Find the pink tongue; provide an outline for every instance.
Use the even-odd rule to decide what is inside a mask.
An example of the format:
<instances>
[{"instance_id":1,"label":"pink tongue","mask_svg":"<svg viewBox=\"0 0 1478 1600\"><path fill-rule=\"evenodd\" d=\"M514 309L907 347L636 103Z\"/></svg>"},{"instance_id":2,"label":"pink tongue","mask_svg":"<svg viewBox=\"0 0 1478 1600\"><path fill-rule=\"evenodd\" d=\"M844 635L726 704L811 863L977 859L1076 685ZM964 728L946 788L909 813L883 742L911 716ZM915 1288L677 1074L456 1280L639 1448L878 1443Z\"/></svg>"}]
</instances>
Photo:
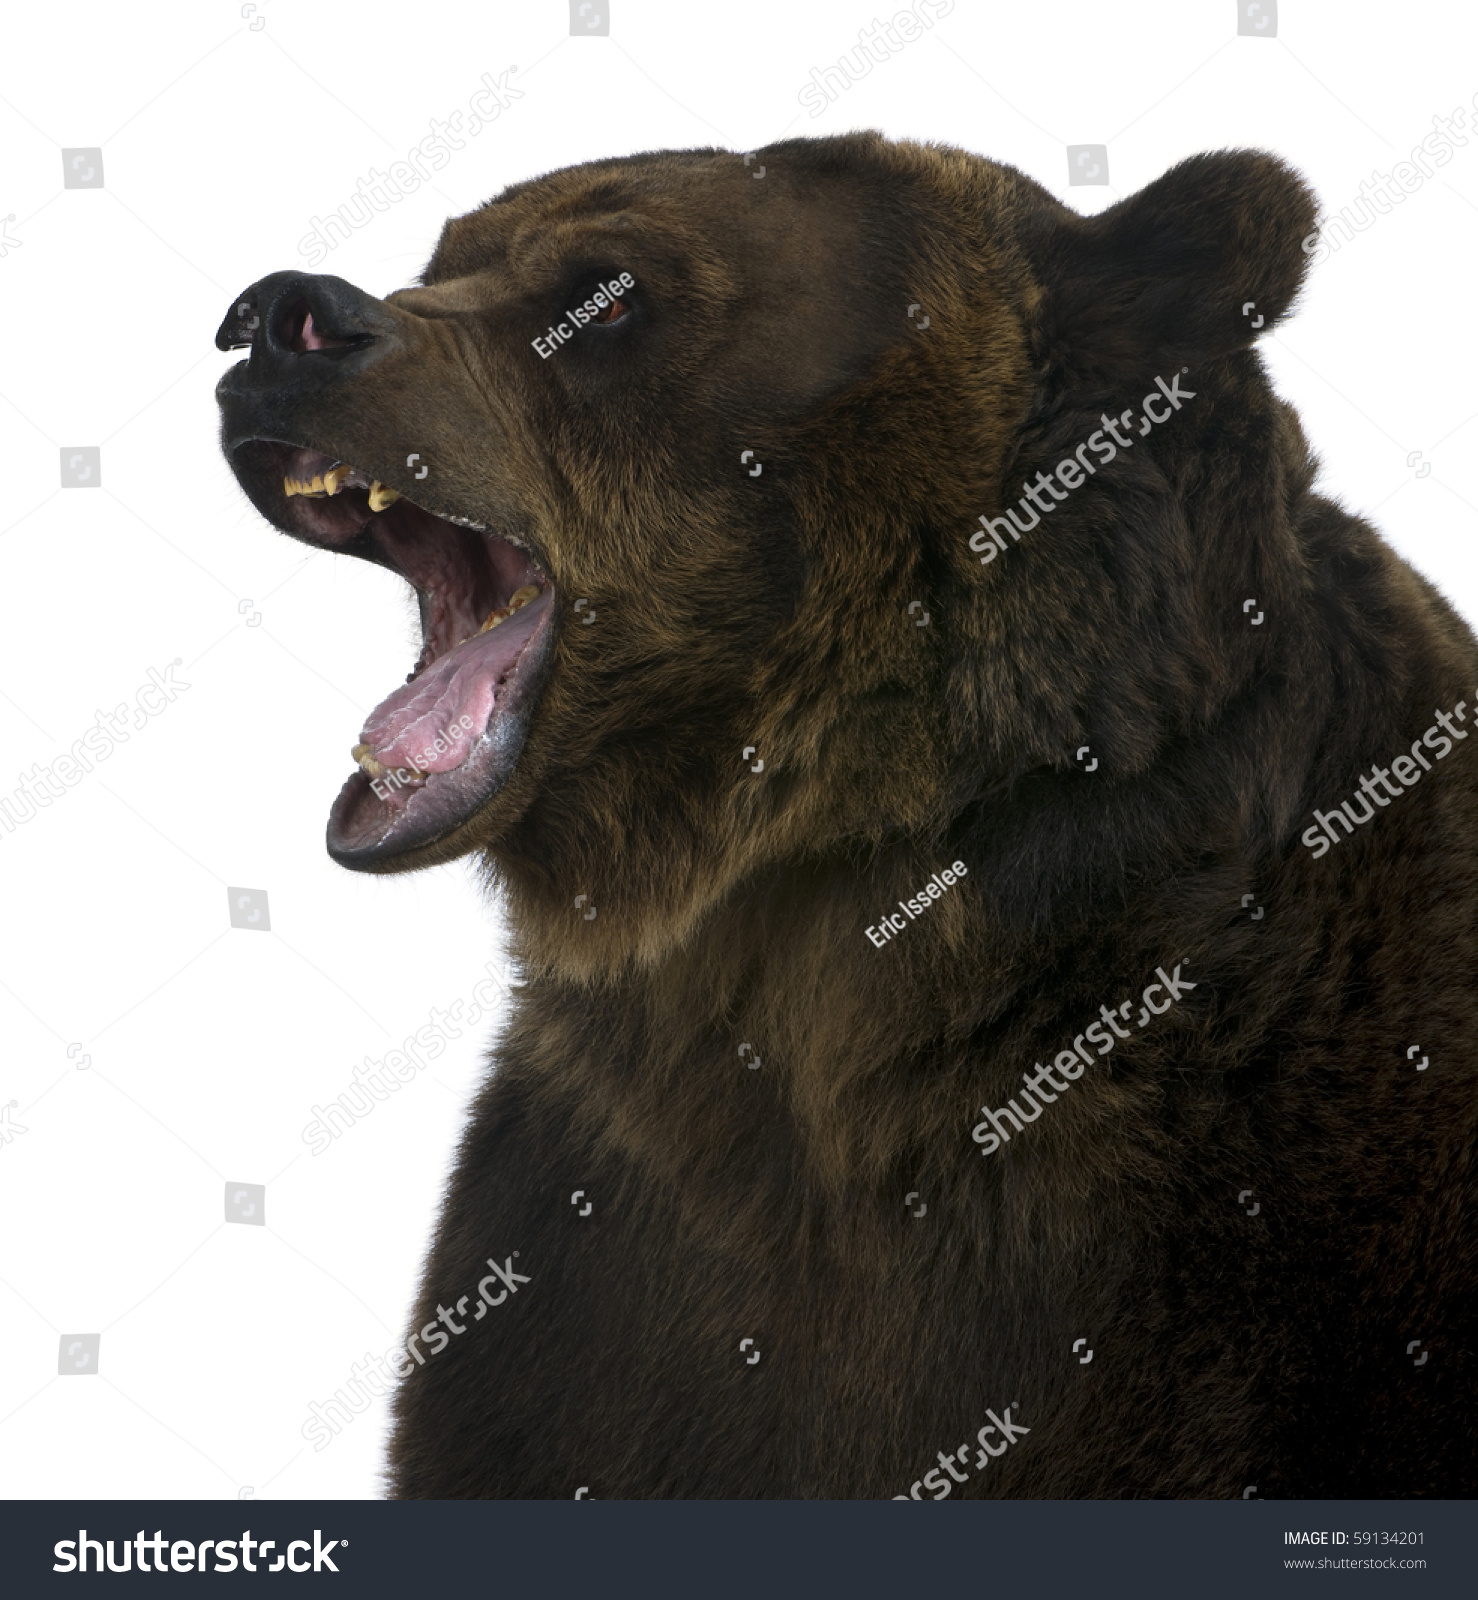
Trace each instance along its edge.
<instances>
[{"instance_id":1,"label":"pink tongue","mask_svg":"<svg viewBox=\"0 0 1478 1600\"><path fill-rule=\"evenodd\" d=\"M497 685L514 665L542 608L537 600L494 629L463 642L375 708L364 725L360 739L370 745L374 758L387 767L415 767L424 772L447 772L461 765L487 726L493 711Z\"/></svg>"}]
</instances>

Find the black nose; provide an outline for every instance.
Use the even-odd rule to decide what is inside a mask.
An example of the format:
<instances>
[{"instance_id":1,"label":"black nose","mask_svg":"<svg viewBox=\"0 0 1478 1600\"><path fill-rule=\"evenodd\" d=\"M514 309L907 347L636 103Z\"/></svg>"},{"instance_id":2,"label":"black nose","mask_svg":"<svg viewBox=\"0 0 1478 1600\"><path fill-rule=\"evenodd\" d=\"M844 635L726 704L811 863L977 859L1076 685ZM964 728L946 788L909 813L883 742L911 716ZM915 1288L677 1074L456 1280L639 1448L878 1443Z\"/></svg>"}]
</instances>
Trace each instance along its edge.
<instances>
[{"instance_id":1,"label":"black nose","mask_svg":"<svg viewBox=\"0 0 1478 1600\"><path fill-rule=\"evenodd\" d=\"M287 271L265 277L239 295L217 333L215 343L222 351L250 346L250 358L231 367L219 379L215 393L222 410L223 439L229 451L251 437L300 441L323 406L382 359L401 348L409 317L340 278Z\"/></svg>"},{"instance_id":2,"label":"black nose","mask_svg":"<svg viewBox=\"0 0 1478 1600\"><path fill-rule=\"evenodd\" d=\"M214 339L221 351L251 346L253 364L279 368L285 377L298 357L313 352L346 348L362 348L391 332L392 318L383 303L338 277L287 271L269 275L245 290L227 314Z\"/></svg>"}]
</instances>

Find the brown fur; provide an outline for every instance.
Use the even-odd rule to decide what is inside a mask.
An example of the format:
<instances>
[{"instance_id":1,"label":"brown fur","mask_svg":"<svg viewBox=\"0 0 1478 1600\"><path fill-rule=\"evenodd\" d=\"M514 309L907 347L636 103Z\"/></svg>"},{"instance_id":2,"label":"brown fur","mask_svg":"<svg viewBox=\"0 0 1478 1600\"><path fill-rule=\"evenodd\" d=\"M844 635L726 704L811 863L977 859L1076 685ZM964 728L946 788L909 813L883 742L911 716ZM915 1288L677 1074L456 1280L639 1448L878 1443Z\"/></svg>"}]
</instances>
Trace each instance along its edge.
<instances>
[{"instance_id":1,"label":"brown fur","mask_svg":"<svg viewBox=\"0 0 1478 1600\"><path fill-rule=\"evenodd\" d=\"M398 1392L392 1487L402 1497L897 1496L1005 1405L1031 1434L953 1493L960 1496L1458 1496L1478 1491L1472 1418L1477 1267L1472 1229L1478 752L1464 747L1319 861L1298 834L1459 700L1478 701L1478 650L1466 625L1363 523L1320 495L1297 417L1269 388L1244 303L1274 326L1299 290L1314 205L1300 181L1267 155L1198 156L1096 219L1078 218L1021 173L962 152L855 135L769 147L762 181L726 152L667 152L588 164L522 185L447 228L423 284L386 302L415 334L402 361L336 399L324 434L346 458L434 445L466 514L530 532L563 598L594 597L597 626L566 626L514 776L471 822L386 871L478 851L506 904L524 981L461 1150L412 1326L428 1323L514 1250L530 1284L411 1375ZM969 1130L1098 1014L1181 962L1196 991L1116 1049L1007 1146L983 1160ZM1117 413L1183 367L1195 399L1089 480L989 567L968 536ZM651 314L619 358L528 352L574 269L630 268ZM967 879L881 950L862 930L957 858Z\"/></svg>"}]
</instances>

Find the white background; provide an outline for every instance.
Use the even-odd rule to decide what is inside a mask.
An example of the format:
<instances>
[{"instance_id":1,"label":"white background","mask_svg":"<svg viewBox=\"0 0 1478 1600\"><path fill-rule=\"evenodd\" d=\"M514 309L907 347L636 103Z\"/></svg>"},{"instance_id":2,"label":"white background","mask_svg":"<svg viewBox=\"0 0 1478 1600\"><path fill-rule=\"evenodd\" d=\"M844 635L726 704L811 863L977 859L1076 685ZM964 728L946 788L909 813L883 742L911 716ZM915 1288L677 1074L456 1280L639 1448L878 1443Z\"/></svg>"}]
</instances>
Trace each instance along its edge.
<instances>
[{"instance_id":1,"label":"white background","mask_svg":"<svg viewBox=\"0 0 1478 1600\"><path fill-rule=\"evenodd\" d=\"M1082 211L1099 210L1198 150L1257 145L1285 156L1336 211L1478 91L1478 14L1455 3L1284 3L1276 39L1237 37L1237 0L959 5L812 118L798 93L900 0L704 7L667 0L593 0L611 19L609 37L571 37L568 1L174 3L8 7L0 101L0 451L6 490L0 512L0 795L176 658L190 689L48 807L0 838L4 936L0 1143L0 1495L101 1497L372 1496L381 1492L383 1401L317 1452L300 1433L308 1411L399 1336L489 1029L482 1026L316 1158L301 1139L310 1108L473 987L500 949L498 920L461 864L398 880L351 875L327 860L322 828L365 712L396 684L418 651L408 591L382 569L305 550L257 519L218 456L213 386L227 363L212 334L240 290L267 272L306 265L297 247L314 214L325 215L510 66L519 98L421 190L363 225L320 268L383 295L420 270L443 222L522 178L589 159L666 147L755 148L782 136L865 128L954 144L1017 165ZM1324 462L1322 487L1376 523L1471 618L1478 614L1478 495L1463 470L1475 440L1473 248L1478 225L1478 137L1414 194L1314 269L1301 313L1263 348ZM59 489L61 449L101 445L101 489ZM1111 186L1069 188L1066 148L1106 143ZM227 886L267 891L271 932L229 928ZM266 1183L266 1227L224 1221L226 1183ZM58 1376L61 1337L101 1332L98 1375ZM62 149L101 147L104 188L64 190Z\"/></svg>"}]
</instances>

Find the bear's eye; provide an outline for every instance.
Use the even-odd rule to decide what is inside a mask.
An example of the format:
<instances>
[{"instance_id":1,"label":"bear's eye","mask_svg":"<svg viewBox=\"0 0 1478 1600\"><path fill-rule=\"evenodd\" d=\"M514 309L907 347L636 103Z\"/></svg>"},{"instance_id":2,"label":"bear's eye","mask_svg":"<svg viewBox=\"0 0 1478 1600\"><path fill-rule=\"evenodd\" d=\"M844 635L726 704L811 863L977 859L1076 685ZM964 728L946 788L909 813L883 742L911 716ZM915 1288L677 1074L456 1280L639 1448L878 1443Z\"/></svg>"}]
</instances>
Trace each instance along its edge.
<instances>
[{"instance_id":1,"label":"bear's eye","mask_svg":"<svg viewBox=\"0 0 1478 1600\"><path fill-rule=\"evenodd\" d=\"M621 320L629 314L628 308L625 302L621 300L615 300L610 302L591 319L594 323L608 325Z\"/></svg>"}]
</instances>

